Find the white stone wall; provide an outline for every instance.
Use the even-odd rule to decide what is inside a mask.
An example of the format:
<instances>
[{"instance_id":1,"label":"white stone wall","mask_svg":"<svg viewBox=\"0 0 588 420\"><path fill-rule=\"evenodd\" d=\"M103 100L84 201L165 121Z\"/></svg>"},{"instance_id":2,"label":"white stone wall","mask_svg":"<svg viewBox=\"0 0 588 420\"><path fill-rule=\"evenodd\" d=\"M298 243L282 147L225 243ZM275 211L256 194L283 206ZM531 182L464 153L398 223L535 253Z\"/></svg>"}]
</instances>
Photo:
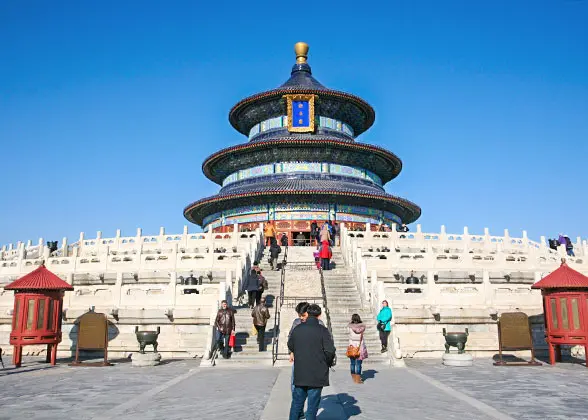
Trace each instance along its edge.
<instances>
[{"instance_id":1,"label":"white stone wall","mask_svg":"<svg viewBox=\"0 0 588 420\"><path fill-rule=\"evenodd\" d=\"M65 237L59 249L51 254L41 238L37 245L21 243L2 247L0 254L0 286L5 285L33 270L44 262L47 268L75 287L74 291L65 293L63 317L63 340L58 349L60 355L69 355L75 348L76 328L73 321L90 309L106 314L111 325L111 339L109 343L109 354L116 356L125 356L138 349L134 328L138 325L143 330L160 326L159 351L166 357L202 356L206 354L213 337L212 325L220 300L236 297L242 280L249 272L252 263L262 248L262 233L259 229L254 232L238 232L237 225L232 233L189 233L186 226L182 234L166 234L163 228L157 236L144 236L139 228L135 237L122 237L119 230L114 238L103 238L100 232L90 240L82 233L77 241L70 245ZM12 317L13 291L0 290L0 345L6 353L12 351L8 343ZM202 285L180 285L181 277L187 278L191 273L197 278L202 277ZM44 347L24 347L24 354L35 354L45 351ZM185 294L184 289L196 289L200 294Z\"/></svg>"},{"instance_id":2,"label":"white stone wall","mask_svg":"<svg viewBox=\"0 0 588 420\"><path fill-rule=\"evenodd\" d=\"M531 289L531 285L558 267L563 257L574 270L588 274L588 245L578 237L574 246L575 257L567 257L563 246L556 251L548 248L544 237L538 243L527 238L526 232L519 238L511 237L506 230L503 236L492 236L486 228L483 235L469 234L467 227L462 234L448 234L442 226L440 233L423 233L417 224L417 231L408 233L388 232L352 232L342 228L341 239L343 258L354 270L354 275L365 301L369 302L375 314L380 308L381 301L387 299L393 310L394 335L399 339L402 353L405 357L437 357L444 351L442 329L462 331L467 327L470 332L467 349L476 354L494 354L498 349L496 318L505 312L523 311L529 316L533 324L534 343L537 349L544 349L541 291ZM412 273L421 280L419 285L403 283ZM422 293L404 293L408 288L418 288Z\"/></svg>"}]
</instances>

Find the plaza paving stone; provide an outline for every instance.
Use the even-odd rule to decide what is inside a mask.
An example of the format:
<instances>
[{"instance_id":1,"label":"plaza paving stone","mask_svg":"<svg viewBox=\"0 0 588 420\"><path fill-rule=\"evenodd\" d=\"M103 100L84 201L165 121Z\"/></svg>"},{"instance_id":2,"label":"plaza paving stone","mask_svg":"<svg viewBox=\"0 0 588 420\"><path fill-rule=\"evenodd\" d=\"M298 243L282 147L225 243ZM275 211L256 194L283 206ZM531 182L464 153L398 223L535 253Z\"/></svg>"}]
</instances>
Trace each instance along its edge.
<instances>
[{"instance_id":1,"label":"plaza paving stone","mask_svg":"<svg viewBox=\"0 0 588 420\"><path fill-rule=\"evenodd\" d=\"M554 366L546 364L537 367L521 366L495 367L489 359L475 360L473 368L454 368L446 367L434 360L408 360L406 365L453 389L491 406L514 418L522 419L588 419L588 369L582 364L569 362L559 363Z\"/></svg>"},{"instance_id":2,"label":"plaza paving stone","mask_svg":"<svg viewBox=\"0 0 588 420\"><path fill-rule=\"evenodd\" d=\"M214 419L225 418L275 420L287 419L290 403L290 368L252 367L199 367L200 360L174 360L155 367L137 368L124 361L111 367L70 367L63 361L55 368L31 359L26 359L23 368L17 370L10 367L0 371L0 419L165 419ZM331 387L324 388L319 420L358 419L481 419L588 419L588 368L578 364L561 363L555 366L527 367L494 367L491 360L476 360L472 368L453 368L442 366L439 360L407 360L407 368L391 368L374 365L367 368L365 385L356 385L351 381L347 360L342 360L331 375Z\"/></svg>"}]
</instances>

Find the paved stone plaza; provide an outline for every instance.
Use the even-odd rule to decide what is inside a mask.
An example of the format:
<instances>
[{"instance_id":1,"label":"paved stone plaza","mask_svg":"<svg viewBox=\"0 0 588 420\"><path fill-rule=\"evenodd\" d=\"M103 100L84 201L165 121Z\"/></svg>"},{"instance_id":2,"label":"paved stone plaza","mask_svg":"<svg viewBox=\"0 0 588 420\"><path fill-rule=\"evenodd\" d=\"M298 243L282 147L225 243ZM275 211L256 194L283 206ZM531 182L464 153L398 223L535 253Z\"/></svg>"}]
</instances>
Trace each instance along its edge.
<instances>
[{"instance_id":1,"label":"paved stone plaza","mask_svg":"<svg viewBox=\"0 0 588 420\"><path fill-rule=\"evenodd\" d=\"M134 368L126 361L104 368L70 367L63 361L55 368L28 357L22 369L15 369L9 364L0 373L0 419L176 419L211 419L226 418L275 420L287 418L290 401L289 382L290 368L244 368L200 367L200 360L173 360L156 367ZM331 387L324 389L319 419L588 419L588 403L586 396L588 369L579 364L562 363L554 367L493 367L489 359L475 360L474 368L448 368L433 360L407 360L407 368L388 368L376 365L368 366L365 371L366 380L363 386L352 384L345 359L331 375Z\"/></svg>"}]
</instances>

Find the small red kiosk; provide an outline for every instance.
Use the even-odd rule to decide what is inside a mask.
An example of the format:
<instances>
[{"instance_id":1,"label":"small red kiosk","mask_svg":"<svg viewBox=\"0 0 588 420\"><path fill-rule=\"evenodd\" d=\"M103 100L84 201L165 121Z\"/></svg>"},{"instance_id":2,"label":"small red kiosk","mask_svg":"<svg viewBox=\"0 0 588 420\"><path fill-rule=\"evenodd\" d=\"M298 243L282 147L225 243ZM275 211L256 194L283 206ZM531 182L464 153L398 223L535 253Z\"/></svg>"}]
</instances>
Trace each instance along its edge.
<instances>
[{"instance_id":1,"label":"small red kiosk","mask_svg":"<svg viewBox=\"0 0 588 420\"><path fill-rule=\"evenodd\" d=\"M555 364L556 360L561 362L561 345L583 345L588 355L588 277L572 269L565 262L563 258L560 267L533 285L532 288L542 290L546 333L546 339L549 349L550 364Z\"/></svg>"},{"instance_id":2,"label":"small red kiosk","mask_svg":"<svg viewBox=\"0 0 588 420\"><path fill-rule=\"evenodd\" d=\"M5 290L15 290L15 298L12 322L12 331L10 335L10 344L14 346L13 357L13 364L17 367L21 367L22 353L22 347L28 345L47 344L47 362L56 363L57 347L62 338L61 327L61 318L64 290L74 290L71 285L60 278L41 265L40 267L4 287Z\"/></svg>"}]
</instances>

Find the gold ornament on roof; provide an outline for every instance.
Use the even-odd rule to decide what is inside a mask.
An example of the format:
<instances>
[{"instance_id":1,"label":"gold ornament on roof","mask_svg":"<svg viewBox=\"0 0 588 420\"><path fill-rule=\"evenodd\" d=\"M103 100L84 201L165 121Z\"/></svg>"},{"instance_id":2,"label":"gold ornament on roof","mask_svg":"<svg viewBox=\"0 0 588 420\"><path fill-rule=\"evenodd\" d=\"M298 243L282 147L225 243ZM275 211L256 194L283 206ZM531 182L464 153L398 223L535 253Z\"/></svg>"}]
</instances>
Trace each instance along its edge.
<instances>
[{"instance_id":1,"label":"gold ornament on roof","mask_svg":"<svg viewBox=\"0 0 588 420\"><path fill-rule=\"evenodd\" d=\"M303 42L297 42L294 47L294 48L296 55L296 62L300 64L305 63L306 64L309 47L307 43Z\"/></svg>"}]
</instances>

